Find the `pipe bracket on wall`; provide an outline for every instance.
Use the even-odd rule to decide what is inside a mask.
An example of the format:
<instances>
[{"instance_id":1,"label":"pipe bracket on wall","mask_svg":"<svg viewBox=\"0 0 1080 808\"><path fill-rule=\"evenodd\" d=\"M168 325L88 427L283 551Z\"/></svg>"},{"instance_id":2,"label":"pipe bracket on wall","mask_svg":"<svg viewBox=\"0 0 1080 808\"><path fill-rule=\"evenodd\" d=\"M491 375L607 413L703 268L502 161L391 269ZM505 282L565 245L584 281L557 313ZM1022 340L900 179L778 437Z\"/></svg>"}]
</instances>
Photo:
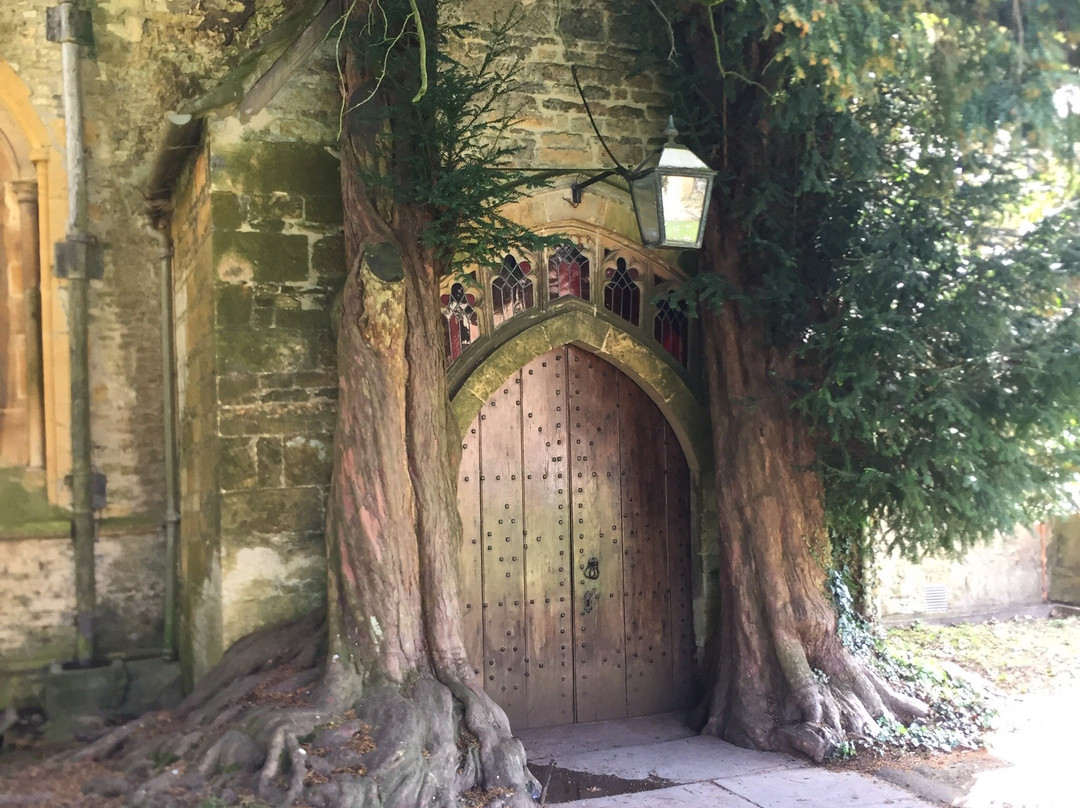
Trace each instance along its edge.
<instances>
[{"instance_id":1,"label":"pipe bracket on wall","mask_svg":"<svg viewBox=\"0 0 1080 808\"><path fill-rule=\"evenodd\" d=\"M78 8L70 4L63 5L46 8L46 39L51 42L74 42L79 45L88 46L93 45L92 17L88 10Z\"/></svg>"},{"instance_id":2,"label":"pipe bracket on wall","mask_svg":"<svg viewBox=\"0 0 1080 808\"><path fill-rule=\"evenodd\" d=\"M85 270L85 278L92 280L101 280L104 276L104 248L94 237L74 237L64 241L56 242L55 247L54 274L59 278L70 278Z\"/></svg>"}]
</instances>

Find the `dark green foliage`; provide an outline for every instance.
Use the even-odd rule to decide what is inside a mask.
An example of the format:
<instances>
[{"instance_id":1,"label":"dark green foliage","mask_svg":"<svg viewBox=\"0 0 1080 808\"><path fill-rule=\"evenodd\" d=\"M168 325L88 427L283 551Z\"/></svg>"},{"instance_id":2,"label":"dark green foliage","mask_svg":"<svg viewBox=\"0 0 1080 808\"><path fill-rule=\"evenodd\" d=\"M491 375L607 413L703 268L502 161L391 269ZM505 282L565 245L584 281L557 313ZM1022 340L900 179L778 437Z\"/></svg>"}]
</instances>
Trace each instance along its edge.
<instances>
[{"instance_id":1,"label":"dark green foliage","mask_svg":"<svg viewBox=\"0 0 1080 808\"><path fill-rule=\"evenodd\" d=\"M696 149L722 171L711 224L737 243L740 265L733 271L701 272L679 295L712 306L734 299L745 314L764 322L770 344L797 359L798 375L780 380L816 437L831 534L840 559L849 564L871 537L884 531L891 544L913 558L937 548L954 551L1060 506L1080 466L1080 219L1068 180L1080 131L1080 5L1070 1L1015 4L998 0L885 0L874 2L735 0L689 3L637 2L645 63L668 71L676 93L677 121ZM1073 114L1062 114L1069 97L1057 90L1069 86L1077 93Z\"/></svg>"},{"instance_id":2,"label":"dark green foliage","mask_svg":"<svg viewBox=\"0 0 1080 808\"><path fill-rule=\"evenodd\" d=\"M346 44L362 56L372 82L351 99L344 124L352 131L382 141L386 162L371 167L362 178L369 188L387 195L393 205L416 205L428 212L431 222L424 237L448 269L482 263L496 266L510 246L538 247L548 242L501 215L498 209L544 181L506 168L516 149L506 135L516 119L516 110L507 108L506 97L515 85L516 62L508 57L508 34L519 21L513 14L484 30L485 48L475 61L467 65L446 55L449 39L461 40L479 31L477 24L448 26L440 22L438 1L422 0L418 4L424 29L424 48L420 48L419 28L409 0L381 0L373 5L365 24L350 23L343 34Z\"/></svg>"}]
</instances>

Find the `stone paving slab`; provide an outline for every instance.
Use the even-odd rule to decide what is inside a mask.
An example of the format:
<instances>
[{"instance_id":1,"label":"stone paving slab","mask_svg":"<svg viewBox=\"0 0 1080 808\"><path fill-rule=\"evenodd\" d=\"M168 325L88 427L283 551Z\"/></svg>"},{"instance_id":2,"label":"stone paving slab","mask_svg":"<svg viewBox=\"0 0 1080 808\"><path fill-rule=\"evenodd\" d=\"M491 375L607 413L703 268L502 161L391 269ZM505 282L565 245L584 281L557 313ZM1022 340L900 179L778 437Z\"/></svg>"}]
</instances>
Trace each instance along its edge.
<instances>
[{"instance_id":1,"label":"stone paving slab","mask_svg":"<svg viewBox=\"0 0 1080 808\"><path fill-rule=\"evenodd\" d=\"M576 771L610 775L628 780L641 780L654 777L681 783L715 780L757 773L809 768L809 763L788 755L750 750L734 746L711 736L696 736L689 738L639 746L600 750L577 755L555 758L558 766Z\"/></svg>"},{"instance_id":2,"label":"stone paving slab","mask_svg":"<svg viewBox=\"0 0 1080 808\"><path fill-rule=\"evenodd\" d=\"M933 804L914 797L911 793L897 787L855 772L840 772L807 766L798 770L793 769L726 778L717 783L723 788L746 799L760 808L875 808L879 806L891 808L930 808Z\"/></svg>"},{"instance_id":3,"label":"stone paving slab","mask_svg":"<svg viewBox=\"0 0 1080 808\"><path fill-rule=\"evenodd\" d=\"M525 747L530 762L547 763L554 759L566 768L573 768L569 763L577 756L588 752L657 743L683 738L696 737L696 733L687 726L685 716L677 713L620 720L527 729L516 732Z\"/></svg>"},{"instance_id":4,"label":"stone paving slab","mask_svg":"<svg viewBox=\"0 0 1080 808\"><path fill-rule=\"evenodd\" d=\"M814 766L804 760L787 755L743 749L714 738L690 732L682 716L670 715L532 730L519 733L531 762L544 764L554 761L557 768L636 781L660 778L675 784L666 788L636 793L596 797L561 804L574 808L934 808L935 804L921 799L892 784L854 772L836 772Z\"/></svg>"},{"instance_id":5,"label":"stone paving slab","mask_svg":"<svg viewBox=\"0 0 1080 808\"><path fill-rule=\"evenodd\" d=\"M582 800L560 804L576 808L755 808L754 804L709 782L683 785L633 794L616 795Z\"/></svg>"}]
</instances>

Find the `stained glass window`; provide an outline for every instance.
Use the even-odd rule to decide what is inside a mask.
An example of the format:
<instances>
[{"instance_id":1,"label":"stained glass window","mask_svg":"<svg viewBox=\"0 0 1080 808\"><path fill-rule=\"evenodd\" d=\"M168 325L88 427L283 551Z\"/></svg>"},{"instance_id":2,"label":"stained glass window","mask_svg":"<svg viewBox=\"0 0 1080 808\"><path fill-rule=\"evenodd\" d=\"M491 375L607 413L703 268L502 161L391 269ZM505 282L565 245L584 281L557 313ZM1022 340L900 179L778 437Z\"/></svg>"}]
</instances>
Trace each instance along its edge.
<instances>
[{"instance_id":1,"label":"stained glass window","mask_svg":"<svg viewBox=\"0 0 1080 808\"><path fill-rule=\"evenodd\" d=\"M476 301L473 295L466 293L464 286L460 283L453 283L449 293L441 296L443 306L442 315L444 326L444 346L447 360L451 362L459 356L465 348L472 344L479 335L478 315L473 307Z\"/></svg>"},{"instance_id":2,"label":"stained glass window","mask_svg":"<svg viewBox=\"0 0 1080 808\"><path fill-rule=\"evenodd\" d=\"M628 267L624 258L618 258L614 267L608 267L605 273L608 280L604 288L604 304L605 308L634 325L638 325L640 320L640 304L641 290L636 281L639 273L637 269Z\"/></svg>"},{"instance_id":3,"label":"stained glass window","mask_svg":"<svg viewBox=\"0 0 1080 808\"><path fill-rule=\"evenodd\" d=\"M654 339L685 368L688 363L688 347L689 325L685 304L681 301L671 305L667 300L661 300L657 305L657 312L654 319Z\"/></svg>"},{"instance_id":4,"label":"stained glass window","mask_svg":"<svg viewBox=\"0 0 1080 808\"><path fill-rule=\"evenodd\" d=\"M573 296L586 300L590 299L589 272L589 260L579 247L572 244L562 244L549 257L548 270L549 297L553 300L560 297Z\"/></svg>"},{"instance_id":5,"label":"stained glass window","mask_svg":"<svg viewBox=\"0 0 1080 808\"><path fill-rule=\"evenodd\" d=\"M500 268L491 284L492 310L495 325L499 325L519 313L534 306L534 282L526 276L531 272L530 262L517 260L511 255L506 255Z\"/></svg>"}]
</instances>

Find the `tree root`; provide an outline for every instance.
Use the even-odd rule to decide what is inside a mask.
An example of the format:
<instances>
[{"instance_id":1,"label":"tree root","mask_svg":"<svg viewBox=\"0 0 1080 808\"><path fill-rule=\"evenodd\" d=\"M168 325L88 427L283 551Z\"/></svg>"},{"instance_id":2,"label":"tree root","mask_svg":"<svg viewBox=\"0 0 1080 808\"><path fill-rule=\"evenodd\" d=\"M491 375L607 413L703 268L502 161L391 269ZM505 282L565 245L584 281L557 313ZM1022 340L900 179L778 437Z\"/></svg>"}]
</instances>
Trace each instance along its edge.
<instances>
[{"instance_id":1,"label":"tree root","mask_svg":"<svg viewBox=\"0 0 1080 808\"><path fill-rule=\"evenodd\" d=\"M878 718L888 718L907 724L928 714L928 707L922 702L898 691L868 665L836 643L824 643L825 651L810 655L815 673L795 683L788 682L775 668L760 677L733 677L734 664L727 666L721 673L730 677L718 683L713 695L713 705L701 733L715 735L737 745L803 755L819 763L831 757L846 740L874 738L878 733Z\"/></svg>"},{"instance_id":2,"label":"tree root","mask_svg":"<svg viewBox=\"0 0 1080 808\"><path fill-rule=\"evenodd\" d=\"M300 805L322 808L458 808L464 792L491 808L530 808L540 788L526 768L524 750L512 735L504 714L476 684L447 676L445 682L420 674L404 685L369 686L361 690L327 686L337 693L360 693L359 697L329 709L332 694L313 681L324 669L317 657L297 645L321 646L309 624L303 634L293 626L240 642L175 712L147 715L122 726L71 756L72 760L96 760L120 771L129 789L129 805L150 808L199 802L213 796L231 805L252 798L277 808ZM294 642L291 653L283 649L284 642Z\"/></svg>"}]
</instances>

